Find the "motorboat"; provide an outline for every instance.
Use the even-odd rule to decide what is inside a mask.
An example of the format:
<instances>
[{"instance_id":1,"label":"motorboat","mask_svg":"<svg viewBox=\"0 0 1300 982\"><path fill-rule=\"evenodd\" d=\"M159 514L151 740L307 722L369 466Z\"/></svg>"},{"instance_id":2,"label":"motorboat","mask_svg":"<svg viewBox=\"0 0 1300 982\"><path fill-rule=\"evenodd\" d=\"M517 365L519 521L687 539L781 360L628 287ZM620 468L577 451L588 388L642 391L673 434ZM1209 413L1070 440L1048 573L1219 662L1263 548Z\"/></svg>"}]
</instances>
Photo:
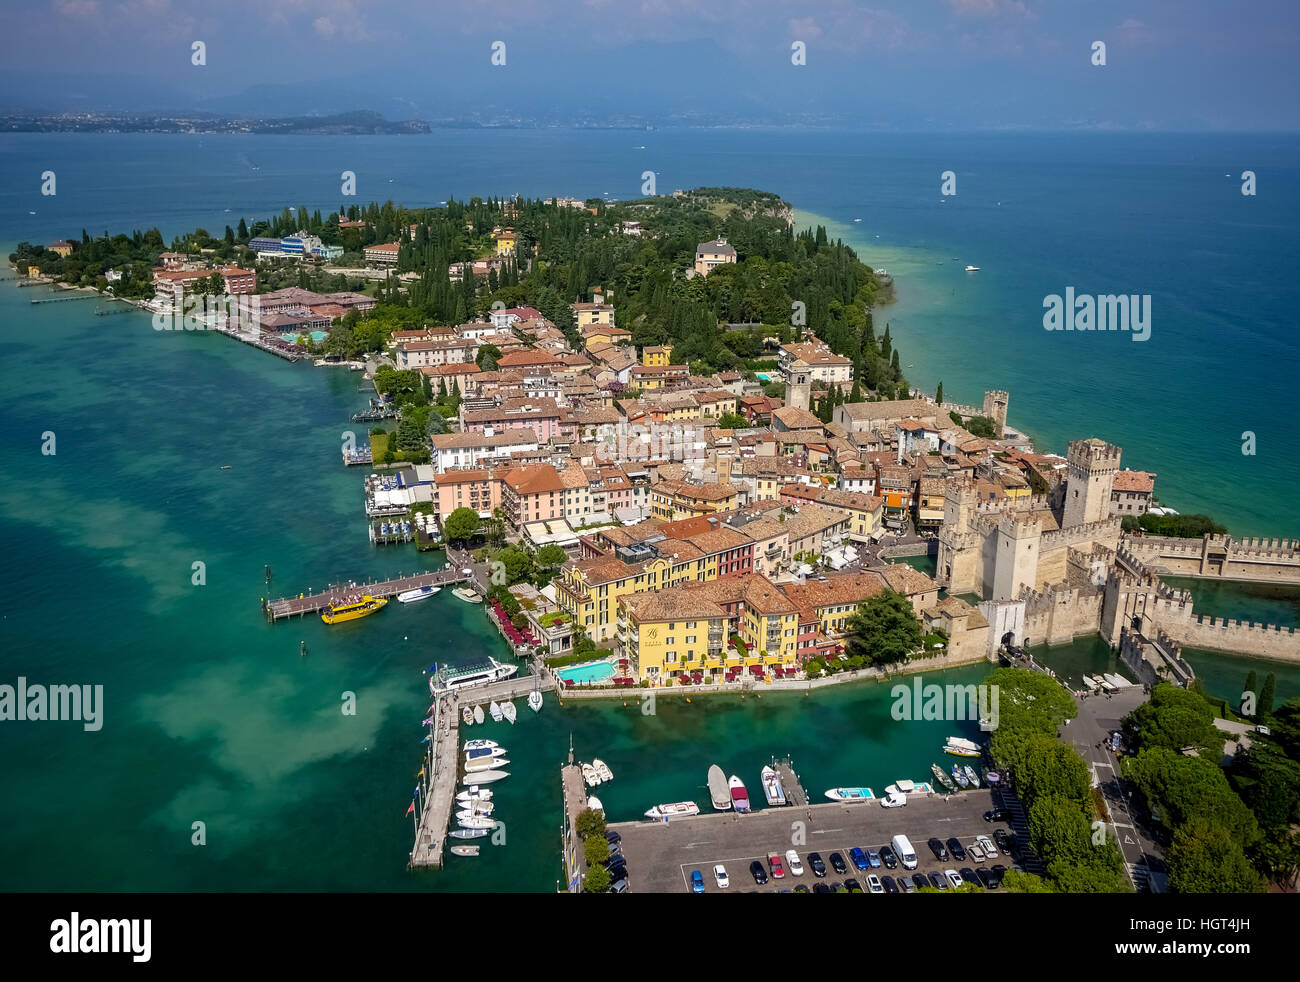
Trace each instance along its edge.
<instances>
[{"instance_id":1,"label":"motorboat","mask_svg":"<svg viewBox=\"0 0 1300 982\"><path fill-rule=\"evenodd\" d=\"M700 811L698 806L694 801L662 804L656 805L644 813L647 818L666 821L698 815Z\"/></svg>"},{"instance_id":2,"label":"motorboat","mask_svg":"<svg viewBox=\"0 0 1300 982\"><path fill-rule=\"evenodd\" d=\"M465 725L473 725L474 721L473 713L469 705L462 708L462 718Z\"/></svg>"},{"instance_id":3,"label":"motorboat","mask_svg":"<svg viewBox=\"0 0 1300 982\"><path fill-rule=\"evenodd\" d=\"M487 802L492 800L493 792L489 789L476 790L472 788L461 792L456 795L457 802Z\"/></svg>"},{"instance_id":4,"label":"motorboat","mask_svg":"<svg viewBox=\"0 0 1300 982\"><path fill-rule=\"evenodd\" d=\"M455 845L450 848L451 854L459 856L471 857L480 855L480 847L477 845Z\"/></svg>"},{"instance_id":5,"label":"motorboat","mask_svg":"<svg viewBox=\"0 0 1300 982\"><path fill-rule=\"evenodd\" d=\"M476 724L482 724L486 718L481 705L476 705L473 710L474 720Z\"/></svg>"},{"instance_id":6,"label":"motorboat","mask_svg":"<svg viewBox=\"0 0 1300 982\"><path fill-rule=\"evenodd\" d=\"M456 587L452 592L454 596L468 603L479 604L483 602L482 598L474 591L466 587Z\"/></svg>"},{"instance_id":7,"label":"motorboat","mask_svg":"<svg viewBox=\"0 0 1300 982\"><path fill-rule=\"evenodd\" d=\"M946 740L944 752L955 756L968 757L979 757L982 752L978 744L964 738L950 736Z\"/></svg>"},{"instance_id":8,"label":"motorboat","mask_svg":"<svg viewBox=\"0 0 1300 982\"><path fill-rule=\"evenodd\" d=\"M951 770L951 774L954 781L960 789L966 789L970 787L970 782L959 765L954 764Z\"/></svg>"},{"instance_id":9,"label":"motorboat","mask_svg":"<svg viewBox=\"0 0 1300 982\"><path fill-rule=\"evenodd\" d=\"M868 787L842 787L830 789L825 792L825 796L832 801L857 801L870 800L876 797L872 789Z\"/></svg>"},{"instance_id":10,"label":"motorboat","mask_svg":"<svg viewBox=\"0 0 1300 982\"><path fill-rule=\"evenodd\" d=\"M591 810L603 813L604 812L603 805L597 797L593 796L589 796L587 800L587 808Z\"/></svg>"},{"instance_id":11,"label":"motorboat","mask_svg":"<svg viewBox=\"0 0 1300 982\"><path fill-rule=\"evenodd\" d=\"M465 742L464 747L466 751L488 748L495 748L499 747L499 742L488 739L474 739Z\"/></svg>"},{"instance_id":12,"label":"motorboat","mask_svg":"<svg viewBox=\"0 0 1300 982\"><path fill-rule=\"evenodd\" d=\"M477 829L481 829L485 830L495 828L497 824L495 820L491 818L482 816L475 816L466 812L457 814L457 824L464 828Z\"/></svg>"},{"instance_id":13,"label":"motorboat","mask_svg":"<svg viewBox=\"0 0 1300 982\"><path fill-rule=\"evenodd\" d=\"M410 603L430 597L439 592L441 588L433 585L429 585L403 592L398 594L397 600L402 603Z\"/></svg>"},{"instance_id":14,"label":"motorboat","mask_svg":"<svg viewBox=\"0 0 1300 982\"><path fill-rule=\"evenodd\" d=\"M507 752L506 748L498 747L480 748L466 751L466 758L467 762L485 759L493 759L503 757Z\"/></svg>"},{"instance_id":15,"label":"motorboat","mask_svg":"<svg viewBox=\"0 0 1300 982\"><path fill-rule=\"evenodd\" d=\"M458 815L470 815L484 817L490 816L495 808L495 803L490 801L476 801L466 803L458 803Z\"/></svg>"},{"instance_id":16,"label":"motorboat","mask_svg":"<svg viewBox=\"0 0 1300 982\"><path fill-rule=\"evenodd\" d=\"M949 775L937 764L931 764L931 772L935 779L946 791L951 792L955 791L955 786Z\"/></svg>"},{"instance_id":17,"label":"motorboat","mask_svg":"<svg viewBox=\"0 0 1300 982\"><path fill-rule=\"evenodd\" d=\"M595 772L602 782L608 782L613 780L613 775L611 770L601 759L593 758L591 765Z\"/></svg>"},{"instance_id":18,"label":"motorboat","mask_svg":"<svg viewBox=\"0 0 1300 982\"><path fill-rule=\"evenodd\" d=\"M542 693L535 689L528 697L528 707L535 712L540 711L543 703Z\"/></svg>"},{"instance_id":19,"label":"motorboat","mask_svg":"<svg viewBox=\"0 0 1300 982\"><path fill-rule=\"evenodd\" d=\"M899 779L893 787L897 792L905 795L915 793L918 789L914 782L910 780Z\"/></svg>"},{"instance_id":20,"label":"motorboat","mask_svg":"<svg viewBox=\"0 0 1300 982\"><path fill-rule=\"evenodd\" d=\"M713 808L719 811L731 810L733 806L725 774L719 766L715 764L709 767L707 781Z\"/></svg>"},{"instance_id":21,"label":"motorboat","mask_svg":"<svg viewBox=\"0 0 1300 982\"><path fill-rule=\"evenodd\" d=\"M581 763L580 768L584 782L590 787L600 784L601 780L591 763Z\"/></svg>"},{"instance_id":22,"label":"motorboat","mask_svg":"<svg viewBox=\"0 0 1300 982\"><path fill-rule=\"evenodd\" d=\"M966 764L963 768L963 772L973 788L979 788L981 785L980 779L974 768Z\"/></svg>"},{"instance_id":23,"label":"motorboat","mask_svg":"<svg viewBox=\"0 0 1300 982\"><path fill-rule=\"evenodd\" d=\"M779 777L775 769L770 766L764 766L761 771L761 782L767 803L771 807L783 806L788 803Z\"/></svg>"},{"instance_id":24,"label":"motorboat","mask_svg":"<svg viewBox=\"0 0 1300 982\"><path fill-rule=\"evenodd\" d=\"M480 786L490 784L503 779L509 776L509 772L501 770L487 770L485 771L477 771L466 775L462 782L462 787Z\"/></svg>"},{"instance_id":25,"label":"motorboat","mask_svg":"<svg viewBox=\"0 0 1300 982\"><path fill-rule=\"evenodd\" d=\"M1121 689L1129 687L1133 685L1130 681L1117 674L1111 673L1104 673L1103 678L1117 689Z\"/></svg>"},{"instance_id":26,"label":"motorboat","mask_svg":"<svg viewBox=\"0 0 1300 982\"><path fill-rule=\"evenodd\" d=\"M731 775L728 780L729 788L734 810L742 814L750 811L750 801L747 790L742 780L737 775Z\"/></svg>"},{"instance_id":27,"label":"motorboat","mask_svg":"<svg viewBox=\"0 0 1300 982\"><path fill-rule=\"evenodd\" d=\"M471 774L479 771L489 771L510 764L509 760L503 757L492 757L471 761L466 763L465 768L467 774Z\"/></svg>"},{"instance_id":28,"label":"motorboat","mask_svg":"<svg viewBox=\"0 0 1300 982\"><path fill-rule=\"evenodd\" d=\"M321 615L321 619L326 623L331 625L368 616L380 610L388 603L387 599L363 595L360 599L354 602L330 605Z\"/></svg>"},{"instance_id":29,"label":"motorboat","mask_svg":"<svg viewBox=\"0 0 1300 982\"><path fill-rule=\"evenodd\" d=\"M501 722L503 719L503 714L500 705L495 700L490 703L490 714L494 722Z\"/></svg>"},{"instance_id":30,"label":"motorboat","mask_svg":"<svg viewBox=\"0 0 1300 982\"><path fill-rule=\"evenodd\" d=\"M513 702L508 701L500 705L502 714L507 721L514 725L517 715L517 711Z\"/></svg>"},{"instance_id":31,"label":"motorboat","mask_svg":"<svg viewBox=\"0 0 1300 982\"><path fill-rule=\"evenodd\" d=\"M973 265L968 265L964 268L966 272L971 272L980 271L980 267Z\"/></svg>"},{"instance_id":32,"label":"motorboat","mask_svg":"<svg viewBox=\"0 0 1300 982\"><path fill-rule=\"evenodd\" d=\"M471 839L484 837L488 835L488 830L484 829L476 829L462 828L448 832L449 837L461 839Z\"/></svg>"}]
</instances>

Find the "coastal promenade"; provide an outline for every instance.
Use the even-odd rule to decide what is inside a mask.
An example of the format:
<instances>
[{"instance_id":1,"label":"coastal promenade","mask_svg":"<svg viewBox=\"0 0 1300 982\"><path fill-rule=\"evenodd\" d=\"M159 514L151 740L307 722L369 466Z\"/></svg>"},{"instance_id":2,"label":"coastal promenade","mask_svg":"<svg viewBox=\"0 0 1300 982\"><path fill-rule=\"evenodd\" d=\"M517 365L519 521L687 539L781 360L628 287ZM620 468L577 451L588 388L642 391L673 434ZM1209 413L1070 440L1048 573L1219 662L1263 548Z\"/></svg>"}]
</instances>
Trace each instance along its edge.
<instances>
[{"instance_id":1,"label":"coastal promenade","mask_svg":"<svg viewBox=\"0 0 1300 982\"><path fill-rule=\"evenodd\" d=\"M265 615L273 622L285 618L321 612L330 605L342 603L349 597L360 595L389 598L406 591L431 585L440 587L464 582L469 578L458 568L450 568L382 581L351 582L332 586L327 591L268 601L264 597L262 605Z\"/></svg>"}]
</instances>

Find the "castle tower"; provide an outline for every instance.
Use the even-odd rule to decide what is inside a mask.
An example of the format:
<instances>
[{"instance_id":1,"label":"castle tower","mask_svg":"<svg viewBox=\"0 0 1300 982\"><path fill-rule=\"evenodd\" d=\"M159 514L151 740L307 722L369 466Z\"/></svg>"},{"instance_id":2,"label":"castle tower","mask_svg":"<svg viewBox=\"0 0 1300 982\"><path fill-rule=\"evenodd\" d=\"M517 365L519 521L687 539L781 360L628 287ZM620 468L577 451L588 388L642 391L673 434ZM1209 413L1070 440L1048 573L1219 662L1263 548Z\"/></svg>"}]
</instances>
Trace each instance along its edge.
<instances>
[{"instance_id":1,"label":"castle tower","mask_svg":"<svg viewBox=\"0 0 1300 982\"><path fill-rule=\"evenodd\" d=\"M785 402L787 406L808 410L810 406L811 396L811 371L809 366L800 360L796 360L786 368L785 389Z\"/></svg>"},{"instance_id":2,"label":"castle tower","mask_svg":"<svg viewBox=\"0 0 1300 982\"><path fill-rule=\"evenodd\" d=\"M1120 466L1122 449L1095 438L1070 442L1067 453L1068 477L1063 508L1062 529L1105 520L1109 517L1113 479Z\"/></svg>"},{"instance_id":3,"label":"castle tower","mask_svg":"<svg viewBox=\"0 0 1300 982\"><path fill-rule=\"evenodd\" d=\"M983 415L993 420L995 437L1000 440L1004 438L1006 424L1009 396L1006 391L998 390L993 390L984 392Z\"/></svg>"},{"instance_id":4,"label":"castle tower","mask_svg":"<svg viewBox=\"0 0 1300 982\"><path fill-rule=\"evenodd\" d=\"M1042 527L1039 522L1021 522L1008 518L1000 519L997 527L991 599L995 601L1009 601L1015 599L1023 587L1034 587L1036 579L1038 556Z\"/></svg>"}]
</instances>

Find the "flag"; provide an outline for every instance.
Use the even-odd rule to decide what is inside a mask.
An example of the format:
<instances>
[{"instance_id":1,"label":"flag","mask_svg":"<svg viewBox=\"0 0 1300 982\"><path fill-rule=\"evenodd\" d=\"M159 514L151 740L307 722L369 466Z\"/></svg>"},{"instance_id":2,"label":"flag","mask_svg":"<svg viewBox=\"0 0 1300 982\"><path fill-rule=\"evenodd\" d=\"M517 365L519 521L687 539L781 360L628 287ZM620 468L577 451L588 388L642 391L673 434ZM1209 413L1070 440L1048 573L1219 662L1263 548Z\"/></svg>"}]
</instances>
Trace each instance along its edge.
<instances>
[{"instance_id":1,"label":"flag","mask_svg":"<svg viewBox=\"0 0 1300 982\"><path fill-rule=\"evenodd\" d=\"M425 743L429 742L430 738L431 738L430 735L426 735L420 742Z\"/></svg>"},{"instance_id":2,"label":"flag","mask_svg":"<svg viewBox=\"0 0 1300 982\"><path fill-rule=\"evenodd\" d=\"M408 806L407 812L404 814L409 815L413 812L415 805L414 801Z\"/></svg>"}]
</instances>

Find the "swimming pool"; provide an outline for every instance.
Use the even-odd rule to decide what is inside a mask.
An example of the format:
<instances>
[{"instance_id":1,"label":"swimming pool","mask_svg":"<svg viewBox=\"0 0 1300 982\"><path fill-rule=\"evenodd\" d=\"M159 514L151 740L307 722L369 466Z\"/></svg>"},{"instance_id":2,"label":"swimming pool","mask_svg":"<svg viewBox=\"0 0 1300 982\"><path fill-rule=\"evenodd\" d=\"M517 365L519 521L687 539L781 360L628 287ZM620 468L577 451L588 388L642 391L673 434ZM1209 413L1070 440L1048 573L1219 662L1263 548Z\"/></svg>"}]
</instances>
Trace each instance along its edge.
<instances>
[{"instance_id":1,"label":"swimming pool","mask_svg":"<svg viewBox=\"0 0 1300 982\"><path fill-rule=\"evenodd\" d=\"M563 681L572 681L577 684L605 681L614 676L614 665L607 660L601 660L568 667L557 670L556 674Z\"/></svg>"},{"instance_id":2,"label":"swimming pool","mask_svg":"<svg viewBox=\"0 0 1300 982\"><path fill-rule=\"evenodd\" d=\"M313 331L309 334L314 343L320 343L328 334L322 331ZM285 333L278 336L283 340L291 343L296 342L298 335Z\"/></svg>"}]
</instances>

